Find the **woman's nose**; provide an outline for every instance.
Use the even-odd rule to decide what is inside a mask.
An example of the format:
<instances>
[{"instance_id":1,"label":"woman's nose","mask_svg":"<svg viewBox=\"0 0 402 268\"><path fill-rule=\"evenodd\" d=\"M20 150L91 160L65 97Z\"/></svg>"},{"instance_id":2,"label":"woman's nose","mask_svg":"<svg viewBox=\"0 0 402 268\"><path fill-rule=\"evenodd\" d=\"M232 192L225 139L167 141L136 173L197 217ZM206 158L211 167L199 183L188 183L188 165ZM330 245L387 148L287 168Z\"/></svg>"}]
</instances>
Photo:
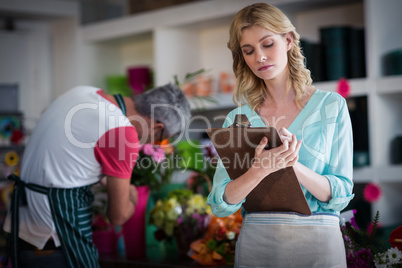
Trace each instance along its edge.
<instances>
[{"instance_id":1,"label":"woman's nose","mask_svg":"<svg viewBox=\"0 0 402 268\"><path fill-rule=\"evenodd\" d=\"M256 57L259 64L260 63L264 62L267 58L264 53L256 53Z\"/></svg>"},{"instance_id":2,"label":"woman's nose","mask_svg":"<svg viewBox=\"0 0 402 268\"><path fill-rule=\"evenodd\" d=\"M263 56L263 55L259 57L258 62L261 63L265 62L266 58L267 60L266 56Z\"/></svg>"}]
</instances>

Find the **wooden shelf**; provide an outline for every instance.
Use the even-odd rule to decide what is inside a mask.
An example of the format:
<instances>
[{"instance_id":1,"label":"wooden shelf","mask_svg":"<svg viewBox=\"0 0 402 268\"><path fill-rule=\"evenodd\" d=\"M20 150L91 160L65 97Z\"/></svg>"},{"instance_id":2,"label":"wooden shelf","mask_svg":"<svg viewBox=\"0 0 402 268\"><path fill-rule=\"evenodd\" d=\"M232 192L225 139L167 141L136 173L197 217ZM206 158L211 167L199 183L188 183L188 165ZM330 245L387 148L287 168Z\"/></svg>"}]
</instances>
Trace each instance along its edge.
<instances>
[{"instance_id":1,"label":"wooden shelf","mask_svg":"<svg viewBox=\"0 0 402 268\"><path fill-rule=\"evenodd\" d=\"M213 110L221 109L234 108L235 106L232 99L232 93L222 94L224 93L220 93L210 96L216 103L210 102L201 98L190 97L191 109L194 110L200 110L204 109ZM370 90L369 83L368 79L362 78L357 79L352 79L348 80L350 84L351 88L351 96L364 96L369 94ZM321 82L313 84L316 88L325 91L336 92L337 85L337 81L331 81L327 82ZM401 83L402 86L402 80Z\"/></svg>"},{"instance_id":2,"label":"wooden shelf","mask_svg":"<svg viewBox=\"0 0 402 268\"><path fill-rule=\"evenodd\" d=\"M45 0L20 0L16 1L12 0L0 0L0 11L15 16L19 17L44 18L53 18L74 17L78 17L80 13L79 1Z\"/></svg>"},{"instance_id":3,"label":"wooden shelf","mask_svg":"<svg viewBox=\"0 0 402 268\"><path fill-rule=\"evenodd\" d=\"M375 173L375 177L377 177L379 182L389 183L394 182L401 182L402 170L402 165L385 165L387 166L382 166L376 167L374 171Z\"/></svg>"},{"instance_id":4,"label":"wooden shelf","mask_svg":"<svg viewBox=\"0 0 402 268\"><path fill-rule=\"evenodd\" d=\"M382 183L401 183L402 165L386 165L384 166L378 166L374 167L370 166L362 167L358 167L354 168L353 174L354 178L353 179L355 183L367 183L373 181L372 177L378 178L377 182Z\"/></svg>"},{"instance_id":5,"label":"wooden shelf","mask_svg":"<svg viewBox=\"0 0 402 268\"><path fill-rule=\"evenodd\" d=\"M353 179L354 183L365 183L370 182L372 178L373 168L370 166L367 166L363 167L355 167L353 171Z\"/></svg>"},{"instance_id":6,"label":"wooden shelf","mask_svg":"<svg viewBox=\"0 0 402 268\"><path fill-rule=\"evenodd\" d=\"M205 26L215 25L221 21L230 21L233 16L242 8L256 2L251 0L211 0L207 1L199 1L147 12L139 13L121 18L98 22L81 27L83 41L98 42L109 41L115 39L123 38L152 31L161 27L167 28L172 27L199 28ZM269 3L289 12L296 10L327 6L331 5L354 2L359 2L343 0L339 1L329 0L323 0L319 1L315 0L271 0Z\"/></svg>"},{"instance_id":7,"label":"wooden shelf","mask_svg":"<svg viewBox=\"0 0 402 268\"><path fill-rule=\"evenodd\" d=\"M369 88L368 83L369 85L368 79L364 78L359 78L357 79L349 79L348 81L350 85L351 89L351 95L349 95L353 97L356 96L368 95L370 91ZM322 82L314 83L313 85L318 89L325 91L336 92L337 90L337 85L338 81L330 81L326 82Z\"/></svg>"},{"instance_id":8,"label":"wooden shelf","mask_svg":"<svg viewBox=\"0 0 402 268\"><path fill-rule=\"evenodd\" d=\"M379 94L385 94L402 93L402 75L398 76L393 76L385 77L378 79L377 84L377 90Z\"/></svg>"},{"instance_id":9,"label":"wooden shelf","mask_svg":"<svg viewBox=\"0 0 402 268\"><path fill-rule=\"evenodd\" d=\"M206 100L208 99L204 99L201 97L191 97L189 98L190 104L190 109L199 111L206 110L212 110L225 109L234 108L236 107L232 99L232 93L225 94L221 93L217 93L219 94L211 95L210 97L213 101L213 102Z\"/></svg>"},{"instance_id":10,"label":"wooden shelf","mask_svg":"<svg viewBox=\"0 0 402 268\"><path fill-rule=\"evenodd\" d=\"M149 32L161 27L175 27L186 26L213 20L220 20L225 17L233 16L240 8L244 6L246 1L235 0L231 1L230 5L226 5L228 1L216 0L218 1L203 1L171 7L153 11L145 12L117 19L110 20L87 25L82 27L82 36L85 41L96 42L108 41ZM199 10L195 14L194 10Z\"/></svg>"}]
</instances>

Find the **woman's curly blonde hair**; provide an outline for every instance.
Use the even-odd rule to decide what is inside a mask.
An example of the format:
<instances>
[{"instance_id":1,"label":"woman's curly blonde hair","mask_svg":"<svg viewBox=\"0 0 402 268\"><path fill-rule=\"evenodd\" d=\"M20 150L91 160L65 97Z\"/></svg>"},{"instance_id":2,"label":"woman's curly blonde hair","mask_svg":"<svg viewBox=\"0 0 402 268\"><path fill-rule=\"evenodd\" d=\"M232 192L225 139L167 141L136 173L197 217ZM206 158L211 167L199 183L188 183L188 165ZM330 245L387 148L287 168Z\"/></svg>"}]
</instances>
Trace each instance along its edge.
<instances>
[{"instance_id":1,"label":"woman's curly blonde hair","mask_svg":"<svg viewBox=\"0 0 402 268\"><path fill-rule=\"evenodd\" d=\"M306 86L312 85L312 81L309 70L305 66L304 59L299 44L300 37L292 23L284 13L274 6L264 3L257 3L246 7L239 11L234 18L230 27L228 47L231 50L233 59L233 68L236 78L236 83L233 96L233 101L238 105L249 104L253 110L259 109L265 99L269 97L264 81L254 74L247 65L243 57L240 45L242 31L257 25L277 34L283 34L290 33L293 38L292 46L288 52L288 69L289 77L286 90L288 91L292 85L295 90L296 95L295 100L297 105L302 108L302 97L306 90Z\"/></svg>"}]
</instances>

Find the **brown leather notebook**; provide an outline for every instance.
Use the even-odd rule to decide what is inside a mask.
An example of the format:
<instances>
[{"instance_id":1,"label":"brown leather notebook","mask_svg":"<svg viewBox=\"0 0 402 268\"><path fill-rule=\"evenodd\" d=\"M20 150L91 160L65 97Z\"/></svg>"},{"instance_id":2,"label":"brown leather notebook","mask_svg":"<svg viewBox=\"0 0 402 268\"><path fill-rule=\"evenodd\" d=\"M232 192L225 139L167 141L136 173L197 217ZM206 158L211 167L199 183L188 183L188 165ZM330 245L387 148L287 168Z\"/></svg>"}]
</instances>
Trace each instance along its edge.
<instances>
[{"instance_id":1,"label":"brown leather notebook","mask_svg":"<svg viewBox=\"0 0 402 268\"><path fill-rule=\"evenodd\" d=\"M252 128L247 126L247 122L237 123L241 120L236 120L234 125L228 128L209 128L206 131L221 159L231 179L234 180L243 174L251 167L255 149L265 135L268 139L268 145L266 149L274 148L282 144L281 140L275 128L269 127L264 127ZM252 190L246 198L246 202L243 205L247 212L268 211L295 212L306 215L311 215L311 211L308 205L292 166L271 174L264 178L257 187ZM242 115L243 120L245 115ZM263 163L268 165L270 163Z\"/></svg>"}]
</instances>

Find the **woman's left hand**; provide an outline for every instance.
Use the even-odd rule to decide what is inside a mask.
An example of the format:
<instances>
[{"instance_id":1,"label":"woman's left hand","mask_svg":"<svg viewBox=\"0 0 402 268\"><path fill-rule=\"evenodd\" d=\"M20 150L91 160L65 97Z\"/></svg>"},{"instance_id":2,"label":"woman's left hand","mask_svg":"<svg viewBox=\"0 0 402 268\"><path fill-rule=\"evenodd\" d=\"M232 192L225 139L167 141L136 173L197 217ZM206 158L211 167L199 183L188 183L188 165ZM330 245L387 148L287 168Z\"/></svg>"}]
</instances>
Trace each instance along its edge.
<instances>
[{"instance_id":1,"label":"woman's left hand","mask_svg":"<svg viewBox=\"0 0 402 268\"><path fill-rule=\"evenodd\" d=\"M290 132L290 131L283 127L279 130L279 135L282 141L283 142L287 141L291 146L294 151L293 155L290 157L294 157L291 160L289 164L289 166L293 166L294 164L298 162L298 158L299 158L298 154L301 146L301 141L299 141L297 142L296 136ZM296 140L296 144L295 146L295 142Z\"/></svg>"},{"instance_id":2,"label":"woman's left hand","mask_svg":"<svg viewBox=\"0 0 402 268\"><path fill-rule=\"evenodd\" d=\"M278 133L280 137L282 142L284 142L286 139L289 143L293 140L292 139L293 134L285 128L283 126L279 131Z\"/></svg>"}]
</instances>

